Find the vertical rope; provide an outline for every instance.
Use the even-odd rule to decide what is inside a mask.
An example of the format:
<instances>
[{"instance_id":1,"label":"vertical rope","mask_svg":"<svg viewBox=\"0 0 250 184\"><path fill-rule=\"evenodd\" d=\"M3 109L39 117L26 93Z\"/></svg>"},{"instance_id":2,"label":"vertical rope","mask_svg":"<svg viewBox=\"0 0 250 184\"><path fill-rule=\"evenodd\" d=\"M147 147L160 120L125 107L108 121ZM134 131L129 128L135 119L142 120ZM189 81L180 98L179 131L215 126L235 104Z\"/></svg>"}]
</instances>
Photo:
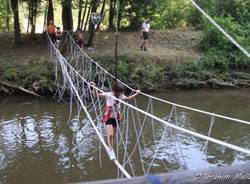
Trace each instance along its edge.
<instances>
[{"instance_id":1,"label":"vertical rope","mask_svg":"<svg viewBox=\"0 0 250 184\"><path fill-rule=\"evenodd\" d=\"M211 116L210 126L209 129L208 134L209 138L211 135L212 129L215 122L215 117L213 116ZM202 150L203 152L207 152L208 145L208 141L207 140L205 144L204 145L204 146Z\"/></svg>"},{"instance_id":2,"label":"vertical rope","mask_svg":"<svg viewBox=\"0 0 250 184\"><path fill-rule=\"evenodd\" d=\"M117 73L118 67L117 69L118 65L118 36L119 26L118 28L119 24L118 26L119 20L119 12L120 6L119 2L120 4L119 0L116 1L116 7L117 5L116 10L116 26L115 41L115 77L117 77Z\"/></svg>"},{"instance_id":3,"label":"vertical rope","mask_svg":"<svg viewBox=\"0 0 250 184\"><path fill-rule=\"evenodd\" d=\"M248 153L248 150L211 138L209 132L209 136L205 136L201 134L178 127L177 118L176 116L176 125L172 125L169 121L165 121L153 115L153 101L156 98L148 97L148 105L145 111L139 108L137 103L135 100L134 105L129 104L125 102L121 102L125 107L122 115L123 119L126 119L127 124L126 128L122 126L117 128L117 137L116 146L117 160L114 161L120 171L116 172L118 177L128 176L128 172L124 171L124 167L127 166L131 169L132 176L136 174L136 165L133 165L139 160L134 153L138 151L137 153L140 158L141 170L146 174L145 160L143 154L143 152L146 148L144 137L145 130L144 126L147 125L148 119L151 119L151 123L153 132L153 141L157 149L153 154L152 160L147 171L148 173L155 162L156 156L168 129L167 126L176 131L180 131L227 147ZM54 69L54 71L59 72L63 76L61 81L57 76L57 85L60 85L59 92L61 99L64 93L68 90L72 93L72 101L75 100L79 109L79 106L90 117L95 116L95 121L91 122L92 125L98 136L101 143L105 146L104 136L105 136L107 130L104 128L102 132L102 126L98 126L105 102L100 99L93 96L91 92L91 88L88 82L98 78L98 83L97 90L103 93L103 88L107 88L104 90L111 90L111 82L114 78L99 66L99 65L86 55L84 55L74 43L72 39L69 39L68 50L66 56L69 60L70 64L61 56L59 52L54 49L50 45L50 52L52 52L50 58L55 63L54 66L59 67ZM160 138L160 142L156 145L155 136L155 122L161 122L165 127L166 131L164 131ZM183 155L180 145L179 136L178 138L178 132L175 134L178 148L177 150L178 154ZM134 138L136 135L136 141L134 145L130 144L130 138ZM101 149L99 149L99 156L100 166L102 166L101 161ZM165 163L161 160L163 166L167 168ZM123 163L119 163L118 159L121 159ZM177 115L177 111L175 108L175 112ZM123 153L120 149L124 149ZM125 132L125 139L123 136ZM139 115L143 114L143 116Z\"/></svg>"},{"instance_id":4,"label":"vertical rope","mask_svg":"<svg viewBox=\"0 0 250 184\"><path fill-rule=\"evenodd\" d=\"M156 145L156 150L155 150L153 155L152 160L150 163L150 164L146 173L147 174L149 173L152 166L156 157L156 153L158 153L160 146L162 142L164 136L165 136L168 126L165 125L165 127L163 133L159 142L157 146ZM175 107L173 106L169 116L168 121L169 122L173 114Z\"/></svg>"},{"instance_id":5,"label":"vertical rope","mask_svg":"<svg viewBox=\"0 0 250 184\"><path fill-rule=\"evenodd\" d=\"M182 169L187 169L187 164L185 160L184 153L183 155L182 149L180 143L179 134L178 136L178 132L179 131L175 130L175 136L177 143L177 145L179 153L179 157L182 159L183 165L184 168ZM174 106L175 108L175 124L178 125L178 115L176 106ZM181 165L181 160L180 163Z\"/></svg>"}]
</instances>

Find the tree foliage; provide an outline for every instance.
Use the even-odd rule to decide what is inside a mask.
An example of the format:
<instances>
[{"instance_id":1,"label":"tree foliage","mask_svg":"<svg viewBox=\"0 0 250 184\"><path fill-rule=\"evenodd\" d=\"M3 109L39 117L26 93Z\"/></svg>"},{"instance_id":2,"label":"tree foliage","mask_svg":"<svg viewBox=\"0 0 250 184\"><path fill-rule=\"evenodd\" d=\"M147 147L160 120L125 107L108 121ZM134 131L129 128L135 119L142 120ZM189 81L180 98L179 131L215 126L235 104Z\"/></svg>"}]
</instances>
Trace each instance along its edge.
<instances>
[{"instance_id":1,"label":"tree foliage","mask_svg":"<svg viewBox=\"0 0 250 184\"><path fill-rule=\"evenodd\" d=\"M0 0L0 30L6 32L6 31L10 31L13 30L13 22L11 18L12 14L11 13L10 1L8 0Z\"/></svg>"}]
</instances>

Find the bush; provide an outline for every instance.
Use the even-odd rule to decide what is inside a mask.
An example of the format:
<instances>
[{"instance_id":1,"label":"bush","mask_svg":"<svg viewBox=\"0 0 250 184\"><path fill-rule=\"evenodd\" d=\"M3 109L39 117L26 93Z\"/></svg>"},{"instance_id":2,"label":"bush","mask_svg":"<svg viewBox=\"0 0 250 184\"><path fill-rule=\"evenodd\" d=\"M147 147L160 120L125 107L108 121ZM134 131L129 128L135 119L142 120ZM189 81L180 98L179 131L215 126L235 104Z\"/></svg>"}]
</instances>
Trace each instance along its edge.
<instances>
[{"instance_id":1,"label":"bush","mask_svg":"<svg viewBox=\"0 0 250 184\"><path fill-rule=\"evenodd\" d=\"M217 68L223 70L227 70L229 67L233 69L240 70L244 70L249 69L249 59L233 44L216 28L209 22L205 20L204 23L204 35L202 40L200 43L199 47L201 50L206 52L203 59L207 67L212 68ZM216 22L222 26L228 33L232 35L232 37L240 43L245 49L250 50L250 38L246 35L250 35L250 24L241 25L232 18L219 17L221 18L215 18Z\"/></svg>"},{"instance_id":2,"label":"bush","mask_svg":"<svg viewBox=\"0 0 250 184\"><path fill-rule=\"evenodd\" d=\"M9 60L5 60L5 61L0 60L1 64L0 71L0 81L11 83L16 85L25 87L29 88L34 87L36 91L37 90L42 90L50 88L52 84L51 67L49 63L45 59L43 59L36 61L32 61L27 65L26 65L19 63L18 64L13 62Z\"/></svg>"}]
</instances>

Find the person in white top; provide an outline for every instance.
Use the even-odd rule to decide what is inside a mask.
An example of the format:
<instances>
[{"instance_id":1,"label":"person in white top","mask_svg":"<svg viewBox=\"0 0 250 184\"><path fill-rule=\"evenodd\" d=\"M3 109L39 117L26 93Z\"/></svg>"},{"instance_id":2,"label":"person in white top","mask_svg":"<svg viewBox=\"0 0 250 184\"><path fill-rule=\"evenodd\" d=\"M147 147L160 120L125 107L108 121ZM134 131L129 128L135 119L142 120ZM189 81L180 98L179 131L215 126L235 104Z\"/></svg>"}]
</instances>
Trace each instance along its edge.
<instances>
[{"instance_id":1,"label":"person in white top","mask_svg":"<svg viewBox=\"0 0 250 184\"><path fill-rule=\"evenodd\" d=\"M145 20L142 25L141 30L142 36L144 40L141 46L141 50L142 50L146 51L147 49L147 43L149 38L150 28L149 20Z\"/></svg>"},{"instance_id":2,"label":"person in white top","mask_svg":"<svg viewBox=\"0 0 250 184\"><path fill-rule=\"evenodd\" d=\"M120 102L116 99L123 100L131 100L135 98L140 92L139 90L135 90L133 95L129 96L128 97L124 95L124 87L120 82L116 81L113 85L112 87L112 91L110 92L106 92L98 93L97 90L95 82L91 82L90 84L93 88L93 92L92 90L93 95L98 97L99 98L105 98L106 100L106 104L105 111L104 115L102 119L102 122L106 124L107 128L108 140L108 142L110 149L109 155L111 160L115 160L115 154L113 150L113 147L115 139L117 126L119 123L121 119L120 106Z\"/></svg>"}]
</instances>

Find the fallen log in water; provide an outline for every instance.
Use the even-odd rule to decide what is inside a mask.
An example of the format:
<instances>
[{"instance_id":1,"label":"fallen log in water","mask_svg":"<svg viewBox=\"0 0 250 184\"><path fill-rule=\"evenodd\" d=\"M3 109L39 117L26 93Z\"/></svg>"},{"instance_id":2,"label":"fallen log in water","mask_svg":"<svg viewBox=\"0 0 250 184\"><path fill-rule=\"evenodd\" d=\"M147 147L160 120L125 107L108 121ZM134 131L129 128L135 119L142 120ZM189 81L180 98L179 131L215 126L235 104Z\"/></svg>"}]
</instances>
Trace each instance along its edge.
<instances>
[{"instance_id":1,"label":"fallen log in water","mask_svg":"<svg viewBox=\"0 0 250 184\"><path fill-rule=\"evenodd\" d=\"M42 96L32 91L26 89L20 86L15 85L3 82L0 82L0 84L9 88L11 88L16 89L28 94L38 97L42 97Z\"/></svg>"}]
</instances>

